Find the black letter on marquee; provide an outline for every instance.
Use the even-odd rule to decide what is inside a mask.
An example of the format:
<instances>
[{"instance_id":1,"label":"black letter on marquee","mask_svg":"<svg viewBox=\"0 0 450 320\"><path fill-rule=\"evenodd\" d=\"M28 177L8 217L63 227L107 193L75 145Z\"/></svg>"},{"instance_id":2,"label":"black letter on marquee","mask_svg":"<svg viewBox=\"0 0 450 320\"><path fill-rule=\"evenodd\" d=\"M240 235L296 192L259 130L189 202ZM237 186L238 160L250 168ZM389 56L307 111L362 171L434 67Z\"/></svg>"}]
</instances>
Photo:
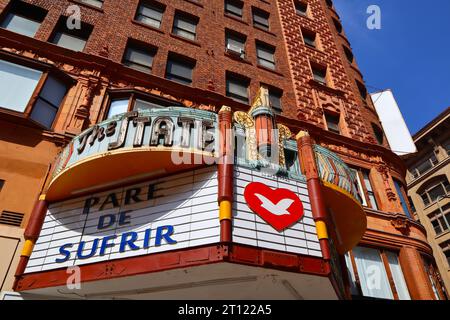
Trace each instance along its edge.
<instances>
[{"instance_id":1,"label":"black letter on marquee","mask_svg":"<svg viewBox=\"0 0 450 320\"><path fill-rule=\"evenodd\" d=\"M106 197L105 201L104 201L99 209L99 211L103 210L103 209L107 204L112 203L114 208L120 206L115 193L111 193Z\"/></svg>"},{"instance_id":2,"label":"black letter on marquee","mask_svg":"<svg viewBox=\"0 0 450 320\"><path fill-rule=\"evenodd\" d=\"M107 125L106 132L106 136L110 137L111 136L115 134L115 130L117 126L117 121L113 121L111 122Z\"/></svg>"},{"instance_id":3,"label":"black letter on marquee","mask_svg":"<svg viewBox=\"0 0 450 320\"><path fill-rule=\"evenodd\" d=\"M194 125L194 120L190 118L186 117L180 117L178 120L178 124L181 125L182 129L181 138L181 142L180 146L184 148L188 148L190 145L191 129Z\"/></svg>"},{"instance_id":4,"label":"black letter on marquee","mask_svg":"<svg viewBox=\"0 0 450 320\"><path fill-rule=\"evenodd\" d=\"M92 129L90 129L90 130L81 136L79 138L79 147L77 148L78 154L81 154L84 150L85 148L89 137L92 133Z\"/></svg>"},{"instance_id":5,"label":"black letter on marquee","mask_svg":"<svg viewBox=\"0 0 450 320\"><path fill-rule=\"evenodd\" d=\"M150 184L148 187L147 200L153 199L154 197L155 186L154 184Z\"/></svg>"},{"instance_id":6,"label":"black letter on marquee","mask_svg":"<svg viewBox=\"0 0 450 320\"><path fill-rule=\"evenodd\" d=\"M146 126L151 123L151 118L149 117L138 117L133 120L133 124L137 127L135 133L133 144L134 147L138 147L142 146L145 129Z\"/></svg>"},{"instance_id":7,"label":"black letter on marquee","mask_svg":"<svg viewBox=\"0 0 450 320\"><path fill-rule=\"evenodd\" d=\"M83 211L83 214L88 214L90 210L91 207L97 205L99 201L99 198L95 197L91 197L91 198L86 199Z\"/></svg>"},{"instance_id":8,"label":"black letter on marquee","mask_svg":"<svg viewBox=\"0 0 450 320\"><path fill-rule=\"evenodd\" d=\"M108 148L108 150L113 150L122 147L125 141L128 128L129 120L138 116L138 112L136 111L132 111L134 112L129 112L124 114L117 139L117 141L109 143Z\"/></svg>"},{"instance_id":9,"label":"black letter on marquee","mask_svg":"<svg viewBox=\"0 0 450 320\"><path fill-rule=\"evenodd\" d=\"M160 138L164 138L163 146L172 146L173 142L173 135L174 125L172 119L169 117L158 117L154 122L151 136L150 141L150 146L158 146Z\"/></svg>"},{"instance_id":10,"label":"black letter on marquee","mask_svg":"<svg viewBox=\"0 0 450 320\"><path fill-rule=\"evenodd\" d=\"M125 205L129 205L131 203L131 199L132 200L137 203L142 201L144 201L140 199L139 196L141 192L141 188L131 188L133 189L129 189L126 191L125 200Z\"/></svg>"}]
</instances>

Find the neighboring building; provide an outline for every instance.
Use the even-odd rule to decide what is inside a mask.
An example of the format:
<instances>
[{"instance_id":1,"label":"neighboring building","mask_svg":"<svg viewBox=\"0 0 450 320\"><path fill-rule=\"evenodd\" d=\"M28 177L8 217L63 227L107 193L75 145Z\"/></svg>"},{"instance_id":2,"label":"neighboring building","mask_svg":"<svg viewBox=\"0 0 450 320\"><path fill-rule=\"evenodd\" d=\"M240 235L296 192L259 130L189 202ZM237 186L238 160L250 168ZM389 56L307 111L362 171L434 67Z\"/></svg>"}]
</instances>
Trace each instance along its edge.
<instances>
[{"instance_id":1,"label":"neighboring building","mask_svg":"<svg viewBox=\"0 0 450 320\"><path fill-rule=\"evenodd\" d=\"M435 260L447 292L450 292L450 174L450 107L425 126L412 137L418 149L418 153L409 155L404 158L408 167L408 171L406 179L408 184L408 194L414 206L415 217L426 227L429 242L433 249Z\"/></svg>"},{"instance_id":2,"label":"neighboring building","mask_svg":"<svg viewBox=\"0 0 450 320\"><path fill-rule=\"evenodd\" d=\"M391 150L331 0L248 0L122 0L0 1L0 172L1 248L4 297L115 298L252 298L331 299L370 298L393 299L444 299L434 268L434 261L424 227L412 218L405 191L405 165ZM74 291L65 286L76 270L80 269L81 289ZM77 29L77 9L81 9L81 25ZM235 139L222 139L230 131Z\"/></svg>"}]
</instances>

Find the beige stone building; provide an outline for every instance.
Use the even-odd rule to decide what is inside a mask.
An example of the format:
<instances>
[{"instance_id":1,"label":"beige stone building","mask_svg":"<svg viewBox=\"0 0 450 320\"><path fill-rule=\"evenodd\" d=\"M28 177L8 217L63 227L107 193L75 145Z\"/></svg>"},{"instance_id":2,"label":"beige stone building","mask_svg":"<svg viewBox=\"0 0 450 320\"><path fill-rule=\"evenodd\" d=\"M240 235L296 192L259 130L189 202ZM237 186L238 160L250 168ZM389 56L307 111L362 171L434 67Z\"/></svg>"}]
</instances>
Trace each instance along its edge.
<instances>
[{"instance_id":1,"label":"beige stone building","mask_svg":"<svg viewBox=\"0 0 450 320\"><path fill-rule=\"evenodd\" d=\"M442 113L414 135L414 141L419 152L405 157L408 168L407 180L409 197L415 208L415 217L426 227L429 242L432 247L437 265L448 293L450 290L450 187L449 183L450 177L450 106Z\"/></svg>"}]
</instances>

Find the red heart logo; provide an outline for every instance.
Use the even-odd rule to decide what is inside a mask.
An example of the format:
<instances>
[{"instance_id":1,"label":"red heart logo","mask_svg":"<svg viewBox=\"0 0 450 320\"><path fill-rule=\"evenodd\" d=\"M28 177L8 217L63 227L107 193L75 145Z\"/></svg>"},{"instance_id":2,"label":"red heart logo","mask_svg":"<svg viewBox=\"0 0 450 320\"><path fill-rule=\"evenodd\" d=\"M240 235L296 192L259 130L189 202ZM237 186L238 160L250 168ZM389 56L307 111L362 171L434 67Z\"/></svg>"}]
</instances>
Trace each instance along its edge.
<instances>
[{"instance_id":1,"label":"red heart logo","mask_svg":"<svg viewBox=\"0 0 450 320\"><path fill-rule=\"evenodd\" d=\"M304 214L304 210L302 202L294 192L286 189L276 189L274 190L261 183L255 182L247 185L244 191L244 197L250 209L260 216L264 220L279 232L281 232L291 226L302 218Z\"/></svg>"}]
</instances>

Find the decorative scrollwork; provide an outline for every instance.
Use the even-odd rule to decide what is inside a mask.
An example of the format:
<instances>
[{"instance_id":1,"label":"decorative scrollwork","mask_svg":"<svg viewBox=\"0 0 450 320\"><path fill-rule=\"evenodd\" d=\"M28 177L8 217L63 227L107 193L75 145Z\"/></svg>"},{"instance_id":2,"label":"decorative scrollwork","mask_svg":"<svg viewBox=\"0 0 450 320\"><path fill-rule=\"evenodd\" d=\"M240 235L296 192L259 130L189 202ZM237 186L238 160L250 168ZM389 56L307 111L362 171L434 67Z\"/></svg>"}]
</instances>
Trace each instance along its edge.
<instances>
[{"instance_id":1,"label":"decorative scrollwork","mask_svg":"<svg viewBox=\"0 0 450 320\"><path fill-rule=\"evenodd\" d=\"M279 160L279 164L282 168L286 166L284 148L284 141L291 138L292 137L292 133L288 127L282 124L277 124L278 132L278 148Z\"/></svg>"}]
</instances>

